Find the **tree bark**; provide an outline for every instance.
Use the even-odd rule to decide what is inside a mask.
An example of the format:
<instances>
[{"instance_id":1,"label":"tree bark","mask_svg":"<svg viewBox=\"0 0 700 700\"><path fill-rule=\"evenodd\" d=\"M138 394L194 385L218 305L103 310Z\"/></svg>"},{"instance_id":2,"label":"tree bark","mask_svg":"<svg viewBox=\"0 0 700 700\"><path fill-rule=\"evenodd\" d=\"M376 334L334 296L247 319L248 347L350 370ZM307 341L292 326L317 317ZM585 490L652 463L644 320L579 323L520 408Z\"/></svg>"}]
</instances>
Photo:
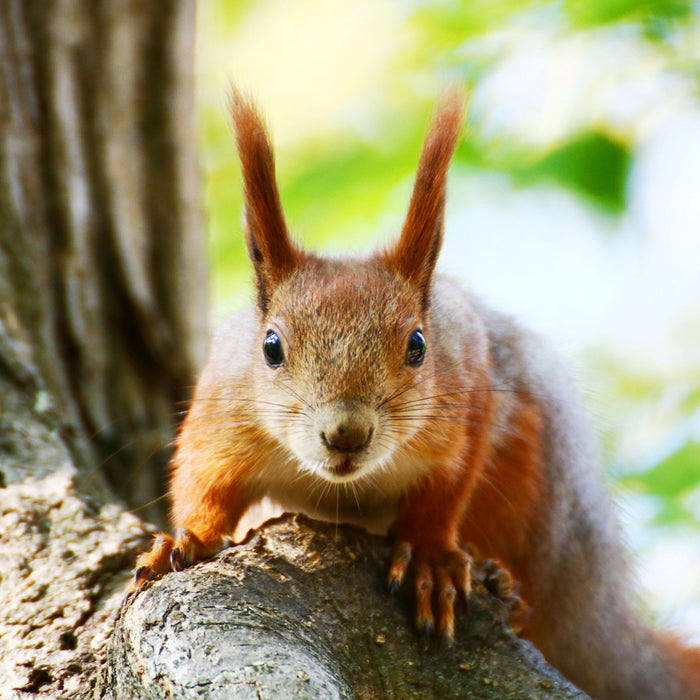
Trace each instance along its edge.
<instances>
[{"instance_id":1,"label":"tree bark","mask_svg":"<svg viewBox=\"0 0 700 700\"><path fill-rule=\"evenodd\" d=\"M5 0L0 6L0 219L0 311L5 343L22 344L22 368L1 348L3 362L41 394L40 406L56 420L60 435L80 469L97 463L112 488L128 502L140 505L163 494L162 481L154 464L165 465L168 455L149 460L172 436L174 402L183 399L203 358L207 333L206 258L200 202L200 179L194 144L193 81L194 3L189 0L150 2L134 0L30 0ZM5 480L22 479L24 468L5 464Z\"/></svg>"},{"instance_id":2,"label":"tree bark","mask_svg":"<svg viewBox=\"0 0 700 700\"><path fill-rule=\"evenodd\" d=\"M163 516L163 472L174 427L174 405L185 396L203 356L207 314L206 254L200 203L200 177L195 150L193 107L194 2L190 0L1 0L0 5L0 697L48 696L81 697L91 694L111 619L121 600L136 551L146 546L148 529L116 503L139 506L157 498L148 515L154 520Z\"/></svg>"},{"instance_id":3,"label":"tree bark","mask_svg":"<svg viewBox=\"0 0 700 700\"><path fill-rule=\"evenodd\" d=\"M507 627L512 606L491 596L485 587L486 565L476 566L467 614L462 611L453 645L419 639L411 625L410 597L405 592L390 597L386 590L387 540L353 527L322 523L288 514L251 533L243 544L229 549L213 561L165 577L131 596L122 608L110 649L102 691L104 698L346 698L475 698L586 699L585 695L548 666L532 645L517 638Z\"/></svg>"}]
</instances>

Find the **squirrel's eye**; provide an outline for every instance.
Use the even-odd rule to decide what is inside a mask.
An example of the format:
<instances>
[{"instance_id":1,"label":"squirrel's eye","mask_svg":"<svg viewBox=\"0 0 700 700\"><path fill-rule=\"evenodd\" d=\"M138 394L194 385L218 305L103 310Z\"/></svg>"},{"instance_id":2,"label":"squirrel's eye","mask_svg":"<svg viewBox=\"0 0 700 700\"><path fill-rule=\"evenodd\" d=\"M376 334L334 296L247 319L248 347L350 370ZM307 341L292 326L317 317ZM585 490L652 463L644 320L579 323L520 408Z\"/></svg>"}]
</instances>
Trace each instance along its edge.
<instances>
[{"instance_id":1,"label":"squirrel's eye","mask_svg":"<svg viewBox=\"0 0 700 700\"><path fill-rule=\"evenodd\" d=\"M415 329L412 333L409 339L406 355L406 364L413 366L418 366L422 364L426 353L426 342L420 329Z\"/></svg>"},{"instance_id":2,"label":"squirrel's eye","mask_svg":"<svg viewBox=\"0 0 700 700\"><path fill-rule=\"evenodd\" d=\"M272 367L278 367L284 363L285 357L281 341L277 333L273 331L268 331L267 335L263 343L263 351L267 364Z\"/></svg>"}]
</instances>

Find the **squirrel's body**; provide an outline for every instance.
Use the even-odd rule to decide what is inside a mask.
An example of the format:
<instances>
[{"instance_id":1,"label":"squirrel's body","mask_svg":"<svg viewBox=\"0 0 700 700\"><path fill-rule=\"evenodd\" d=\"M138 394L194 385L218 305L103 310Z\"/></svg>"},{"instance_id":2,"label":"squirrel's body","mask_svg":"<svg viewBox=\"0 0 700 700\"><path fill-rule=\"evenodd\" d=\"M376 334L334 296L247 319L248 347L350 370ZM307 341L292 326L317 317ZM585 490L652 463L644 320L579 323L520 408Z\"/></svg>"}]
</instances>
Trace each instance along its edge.
<instances>
[{"instance_id":1,"label":"squirrel's body","mask_svg":"<svg viewBox=\"0 0 700 700\"><path fill-rule=\"evenodd\" d=\"M509 318L492 311L450 279L432 275L442 236L445 176L463 114L459 100L448 100L437 114L423 150L408 216L399 243L366 259L326 259L301 251L288 237L277 194L271 149L263 125L252 106L236 93L232 104L245 180L249 253L257 273L258 305L229 319L217 334L177 442L171 488L176 539L161 534L150 553L141 556L136 578L145 578L214 553L233 532L246 509L267 495L287 509L392 533L396 540L389 581L400 585L409 567L414 573L418 627L453 636L455 596L469 593L469 556L462 547L473 544L483 556L499 559L522 585L522 595L532 609L523 631L563 673L598 700L662 700L700 697L700 654L653 632L636 617L630 578L614 515L600 475L595 443L566 377L537 341Z\"/></svg>"}]
</instances>

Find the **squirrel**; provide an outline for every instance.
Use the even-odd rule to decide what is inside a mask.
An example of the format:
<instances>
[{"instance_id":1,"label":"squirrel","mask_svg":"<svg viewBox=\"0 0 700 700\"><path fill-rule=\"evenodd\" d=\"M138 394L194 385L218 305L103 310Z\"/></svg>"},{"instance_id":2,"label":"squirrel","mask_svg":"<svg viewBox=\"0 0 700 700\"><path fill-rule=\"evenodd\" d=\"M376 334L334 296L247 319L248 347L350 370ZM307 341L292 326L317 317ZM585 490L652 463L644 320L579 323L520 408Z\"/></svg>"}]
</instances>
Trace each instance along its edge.
<instances>
[{"instance_id":1,"label":"squirrel","mask_svg":"<svg viewBox=\"0 0 700 700\"><path fill-rule=\"evenodd\" d=\"M470 595L470 558L466 545L502 563L518 582L530 610L522 632L563 675L598 700L700 699L700 653L669 634L652 629L636 612L631 577L614 510L601 476L595 438L567 376L536 336L460 287L458 282L434 272L442 241L448 167L463 125L466 101L462 89L450 90L439 100L423 144L406 219L397 241L365 258L326 258L304 250L290 237L280 201L271 140L264 121L251 99L234 87L230 102L244 182L246 242L256 279L256 304L227 320L213 339L209 358L176 441L170 489L175 537L161 532L137 561L134 585L216 554L229 541L246 509L268 496L289 510L360 525L395 537L387 582L398 588L410 572L415 590L416 624L420 631L454 637L456 598Z\"/></svg>"}]
</instances>

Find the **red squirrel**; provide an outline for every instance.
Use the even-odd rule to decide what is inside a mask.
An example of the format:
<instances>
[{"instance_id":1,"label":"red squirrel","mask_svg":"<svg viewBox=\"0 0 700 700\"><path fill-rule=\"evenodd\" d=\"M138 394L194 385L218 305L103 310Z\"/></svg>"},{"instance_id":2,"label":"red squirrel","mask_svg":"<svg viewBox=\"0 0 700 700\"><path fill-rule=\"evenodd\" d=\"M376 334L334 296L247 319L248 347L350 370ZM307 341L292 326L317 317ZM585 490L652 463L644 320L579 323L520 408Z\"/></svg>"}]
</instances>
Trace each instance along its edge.
<instances>
[{"instance_id":1,"label":"red squirrel","mask_svg":"<svg viewBox=\"0 0 700 700\"><path fill-rule=\"evenodd\" d=\"M365 258L329 259L304 250L290 238L278 194L272 145L263 120L250 99L234 89L231 106L244 181L246 238L258 290L256 304L229 319L218 332L176 443L170 488L175 539L163 532L137 561L136 584L213 555L228 542L246 509L268 496L289 510L391 532L395 540L389 575L390 586L397 587L410 571L415 591L417 628L453 638L455 598L470 594L470 560L465 544L501 562L519 582L531 612L522 631L564 675L598 700L700 699L700 652L647 625L635 612L633 587L614 512L601 478L595 441L567 378L536 337L461 288L458 281L433 273L442 242L447 170L464 120L465 96L456 89L441 98L425 137L405 224L397 241Z\"/></svg>"}]
</instances>

